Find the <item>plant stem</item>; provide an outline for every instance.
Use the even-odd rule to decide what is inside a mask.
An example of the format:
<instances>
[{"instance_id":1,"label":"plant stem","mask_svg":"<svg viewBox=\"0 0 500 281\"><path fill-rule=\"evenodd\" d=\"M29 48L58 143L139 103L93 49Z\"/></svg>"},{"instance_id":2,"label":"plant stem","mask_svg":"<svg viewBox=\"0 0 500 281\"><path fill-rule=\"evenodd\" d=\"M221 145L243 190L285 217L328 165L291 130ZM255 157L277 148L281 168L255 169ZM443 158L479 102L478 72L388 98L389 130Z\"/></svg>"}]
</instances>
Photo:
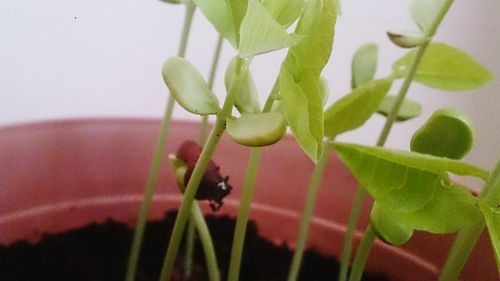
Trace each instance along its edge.
<instances>
[{"instance_id":1,"label":"plant stem","mask_svg":"<svg viewBox=\"0 0 500 281\"><path fill-rule=\"evenodd\" d=\"M376 144L378 146L384 146L394 123L396 121L399 111L408 91L417 69L422 59L424 54L439 26L447 13L453 2L453 0L447 0L437 17L435 18L433 23L427 34L431 39L419 46L401 87L397 95L393 105L387 117L386 121ZM352 246L354 231L346 234L344 241L351 243L343 245L343 253L341 261L341 269L340 274L347 271L348 264L350 259L350 254ZM348 225L356 225L359 218L360 210L362 205L360 202L357 206L353 206L349 220ZM356 194L356 200L360 200L362 202L367 193L363 189ZM339 275L339 281L345 281L345 275ZM354 216L357 212L358 216Z\"/></svg>"},{"instance_id":2,"label":"plant stem","mask_svg":"<svg viewBox=\"0 0 500 281\"><path fill-rule=\"evenodd\" d=\"M220 281L220 274L214 247L211 237L210 232L207 225L202 212L198 204L193 204L191 211L191 217L190 219L196 227L206 259L209 281Z\"/></svg>"},{"instance_id":3,"label":"plant stem","mask_svg":"<svg viewBox=\"0 0 500 281\"><path fill-rule=\"evenodd\" d=\"M166 254L160 275L159 281L165 281L170 280L182 237L194 200L199 184L214 151L225 129L226 123L226 118L230 116L234 104L235 96L236 95L243 76L245 75L248 68L248 62L238 58L236 65L236 70L235 79L231 85L223 106L217 117L214 127L203 149L195 166L189 181L185 190L182 202L174 224Z\"/></svg>"},{"instance_id":4,"label":"plant stem","mask_svg":"<svg viewBox=\"0 0 500 281\"><path fill-rule=\"evenodd\" d=\"M213 87L218 67L223 44L224 40L222 36L220 35L219 34L217 41L215 50L213 55L212 60L211 66L208 79L208 85L211 90Z\"/></svg>"},{"instance_id":5,"label":"plant stem","mask_svg":"<svg viewBox=\"0 0 500 281\"><path fill-rule=\"evenodd\" d=\"M172 114L175 102L175 99L169 97L162 123L159 137L155 149L148 180L142 204L140 208L133 237L133 241L127 267L126 278L125 280L130 281L134 280L137 269L139 256L141 249L145 228L149 211L151 207L153 197L155 190L163 156L170 127Z\"/></svg>"},{"instance_id":6,"label":"plant stem","mask_svg":"<svg viewBox=\"0 0 500 281\"><path fill-rule=\"evenodd\" d=\"M496 165L495 167L490 174L488 181L480 195L481 198L485 198L488 202L488 203L492 205L496 205L500 200L500 160L499 160Z\"/></svg>"},{"instance_id":7,"label":"plant stem","mask_svg":"<svg viewBox=\"0 0 500 281\"><path fill-rule=\"evenodd\" d=\"M352 252L352 245L355 232L356 228L360 215L362 204L365 197L365 192L363 188L359 187L358 186L355 197L349 217L346 231L344 239L339 272L339 280L343 281L347 280L349 267L349 262Z\"/></svg>"},{"instance_id":8,"label":"plant stem","mask_svg":"<svg viewBox=\"0 0 500 281\"><path fill-rule=\"evenodd\" d=\"M350 276L349 277L349 281L357 281L361 280L365 265L371 250L374 241L376 237L375 233L372 228L371 224L369 224L362 239L358 248L356 256L354 260Z\"/></svg>"},{"instance_id":9,"label":"plant stem","mask_svg":"<svg viewBox=\"0 0 500 281\"><path fill-rule=\"evenodd\" d=\"M195 195L199 184L202 178L212 154L225 128L225 119L218 118L213 130L209 136L191 176L191 177L184 193L183 199L180 206L170 238L170 240L163 265L159 280L170 280L175 261L184 229L190 213L191 208L193 205Z\"/></svg>"},{"instance_id":10,"label":"plant stem","mask_svg":"<svg viewBox=\"0 0 500 281\"><path fill-rule=\"evenodd\" d=\"M298 279L302 259L306 243L310 224L314 211L314 207L322 176L329 158L329 150L328 146L325 146L321 157L317 164L315 165L311 181L309 187L304 210L301 217L299 233L290 270L288 277L288 281L294 281Z\"/></svg>"},{"instance_id":11,"label":"plant stem","mask_svg":"<svg viewBox=\"0 0 500 281\"><path fill-rule=\"evenodd\" d=\"M180 57L185 57L185 55L187 48L188 40L194 15L196 8L196 6L190 1L189 1L185 4L186 6L185 15L184 17L183 28L182 30L180 43L177 55Z\"/></svg>"},{"instance_id":12,"label":"plant stem","mask_svg":"<svg viewBox=\"0 0 500 281\"><path fill-rule=\"evenodd\" d=\"M262 153L262 147L253 147L251 151L243 188L243 193L240 200L240 207L237 218L233 239L230 263L228 274L228 281L235 281L239 280L239 276L246 231L254 189L258 170Z\"/></svg>"},{"instance_id":13,"label":"plant stem","mask_svg":"<svg viewBox=\"0 0 500 281\"><path fill-rule=\"evenodd\" d=\"M186 278L190 276L193 261L194 253L194 242L196 234L195 232L194 225L190 219L188 223L188 228L186 237L185 256L185 266L184 270ZM219 35L214 53L212 58L212 62L208 78L208 85L211 90L214 83L221 51L222 49L223 37ZM199 137L199 143L202 147L205 143L208 135L209 121L208 115L204 115L201 122L200 126Z\"/></svg>"},{"instance_id":14,"label":"plant stem","mask_svg":"<svg viewBox=\"0 0 500 281\"><path fill-rule=\"evenodd\" d=\"M439 281L452 281L457 280L468 259L485 227L485 220L481 217L478 221L471 226L461 231L458 235L453 244L447 259L443 267L439 277ZM490 175L487 183L478 198L484 198L492 205L496 205L499 200L500 202L500 160Z\"/></svg>"},{"instance_id":15,"label":"plant stem","mask_svg":"<svg viewBox=\"0 0 500 281\"><path fill-rule=\"evenodd\" d=\"M438 281L448 281L457 280L466 262L482 232L485 226L485 221L481 218L480 220L476 222L471 226L459 232L459 233L453 244L446 261L440 273Z\"/></svg>"},{"instance_id":16,"label":"plant stem","mask_svg":"<svg viewBox=\"0 0 500 281\"><path fill-rule=\"evenodd\" d=\"M228 281L235 281L239 280L239 275L240 271L247 226L253 194L258 170L260 163L262 152L262 147L256 147L251 149L251 151L244 183L243 192L240 199L240 207L237 218L233 239L230 263L228 273ZM271 93L266 101L265 105L262 111L265 112L270 112L274 100ZM277 83L276 81L275 86L276 88Z\"/></svg>"},{"instance_id":17,"label":"plant stem","mask_svg":"<svg viewBox=\"0 0 500 281\"><path fill-rule=\"evenodd\" d=\"M167 104L156 146L145 191L143 201L140 208L132 241L131 251L129 257L125 281L133 281L135 278L146 224L153 197L156 187L163 157L165 150L173 112L175 101L172 95L169 95ZM182 33L178 51L178 56L183 57L186 51L188 39L195 10L195 6L192 4L187 4L186 9Z\"/></svg>"},{"instance_id":18,"label":"plant stem","mask_svg":"<svg viewBox=\"0 0 500 281\"><path fill-rule=\"evenodd\" d=\"M208 85L210 89L213 89L213 87L218 66L223 43L223 38L220 34L219 36L216 45L212 60L211 66L208 78ZM200 133L199 142L201 146L205 143L208 133L208 115L204 115L201 122L200 129Z\"/></svg>"},{"instance_id":19,"label":"plant stem","mask_svg":"<svg viewBox=\"0 0 500 281\"><path fill-rule=\"evenodd\" d=\"M185 243L184 266L184 276L186 279L191 276L194 257L194 247L196 236L195 229L195 225L193 221L193 214L191 214L191 217L188 222L185 239L186 239Z\"/></svg>"}]
</instances>

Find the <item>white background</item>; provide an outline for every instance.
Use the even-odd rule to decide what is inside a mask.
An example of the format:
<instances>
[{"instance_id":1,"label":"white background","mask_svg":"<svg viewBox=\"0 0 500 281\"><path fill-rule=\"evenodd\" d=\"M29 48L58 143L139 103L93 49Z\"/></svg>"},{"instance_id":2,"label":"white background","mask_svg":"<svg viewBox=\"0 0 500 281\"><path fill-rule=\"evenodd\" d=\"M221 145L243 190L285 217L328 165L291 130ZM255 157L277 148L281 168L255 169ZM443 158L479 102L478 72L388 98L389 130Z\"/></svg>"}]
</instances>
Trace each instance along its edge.
<instances>
[{"instance_id":1,"label":"white background","mask_svg":"<svg viewBox=\"0 0 500 281\"><path fill-rule=\"evenodd\" d=\"M184 6L166 4L156 0L23 0L0 0L0 126L30 121L60 118L95 117L161 117L166 102L167 91L160 74L160 68L165 59L176 54L184 12ZM500 156L500 119L499 115L500 97L500 0L456 0L434 40L451 44L469 53L493 72L497 79L479 90L472 92L450 93L434 90L415 84L410 88L409 97L424 104L424 114L418 119L396 126L390 136L387 146L407 149L411 133L422 124L435 109L444 106L456 107L470 114L475 124L477 136L474 148L466 160L489 169ZM409 1L395 0L343 0L342 14L337 23L334 53L324 73L330 84L330 103L349 91L350 78L350 60L357 46L369 41L378 43L380 51L378 77L389 75L391 63L405 52L387 41L385 31L416 30L408 11ZM204 73L208 72L217 34L200 13L196 12L187 57ZM251 67L263 100L274 81L283 52L257 57ZM347 134L340 139L373 145L385 119L377 115L358 131ZM224 46L219 77L223 77L223 69L235 51L227 42ZM223 83L219 78L214 89L222 101L224 93ZM176 108L175 117L198 120L181 109ZM396 82L390 93L395 94L400 84Z\"/></svg>"}]
</instances>

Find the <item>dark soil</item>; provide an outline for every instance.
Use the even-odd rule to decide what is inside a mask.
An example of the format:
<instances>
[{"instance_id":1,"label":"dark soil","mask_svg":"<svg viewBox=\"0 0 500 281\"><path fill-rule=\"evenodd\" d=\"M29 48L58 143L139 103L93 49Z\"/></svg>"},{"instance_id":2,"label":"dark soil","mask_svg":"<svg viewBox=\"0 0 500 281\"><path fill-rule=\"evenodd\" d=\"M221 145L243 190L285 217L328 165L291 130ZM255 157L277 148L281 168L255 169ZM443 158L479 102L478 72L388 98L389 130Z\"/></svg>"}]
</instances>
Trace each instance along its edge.
<instances>
[{"instance_id":1,"label":"dark soil","mask_svg":"<svg viewBox=\"0 0 500 281\"><path fill-rule=\"evenodd\" d=\"M109 220L103 224L94 224L65 233L45 236L40 242L34 245L24 242L19 242L7 247L0 246L0 281L7 281L123 281L125 269L133 231L124 224ZM269 281L286 280L292 253L286 245L274 245L271 241L259 236L255 223L250 223L248 227L240 281ZM170 231L175 218L175 212L168 212L163 221L155 221L148 224L137 281L157 280ZM235 220L225 216L208 216L206 219L213 236L223 279L227 273L227 269ZM334 257L326 257L313 250L308 250L305 255L300 277L303 281L336 280L338 264ZM192 276L189 281L200 281L208 280L204 266L202 251L198 243L195 250L195 263ZM182 255L178 262L173 280L182 280ZM362 280L382 281L387 279L380 276L367 276Z\"/></svg>"}]
</instances>

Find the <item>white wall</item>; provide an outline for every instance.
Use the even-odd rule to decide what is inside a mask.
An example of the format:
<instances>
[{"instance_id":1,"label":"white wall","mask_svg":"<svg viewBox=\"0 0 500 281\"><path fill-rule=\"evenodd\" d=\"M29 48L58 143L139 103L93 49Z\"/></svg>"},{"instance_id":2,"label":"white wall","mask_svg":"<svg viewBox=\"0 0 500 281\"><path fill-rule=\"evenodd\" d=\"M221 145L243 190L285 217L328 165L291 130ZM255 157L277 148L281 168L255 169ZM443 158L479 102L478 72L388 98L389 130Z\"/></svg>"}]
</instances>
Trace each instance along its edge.
<instances>
[{"instance_id":1,"label":"white wall","mask_svg":"<svg viewBox=\"0 0 500 281\"><path fill-rule=\"evenodd\" d=\"M184 11L183 7L165 4L156 0L45 0L0 0L0 125L55 118L103 116L161 117L168 92L160 76L160 67L166 58L176 53ZM350 60L355 49L364 42L373 41L380 45L380 64L378 76L386 76L390 70L390 63L405 52L387 42L385 30L414 30L408 10L408 1L394 0L343 0L342 4L343 12L338 22L333 57L324 74L331 84L331 102L349 91L350 71ZM467 160L490 169L500 155L500 83L498 79L474 93L449 93L437 91L415 84L411 87L409 96L425 105L422 118L395 126L387 146L407 149L411 134L437 107L454 106L469 113L476 125L477 137L475 147ZM463 49L489 68L500 79L500 0L456 0L435 39L446 42ZM217 35L200 13L196 13L187 57L203 72L207 74ZM283 52L257 58L251 66L263 99L273 83ZM383 118L376 116L361 129L340 139L373 144L383 123ZM225 66L234 52L226 43L221 63ZM178 108L175 113L176 118L195 118ZM220 78L214 88L221 97L225 90ZM400 84L393 85L393 94Z\"/></svg>"}]
</instances>

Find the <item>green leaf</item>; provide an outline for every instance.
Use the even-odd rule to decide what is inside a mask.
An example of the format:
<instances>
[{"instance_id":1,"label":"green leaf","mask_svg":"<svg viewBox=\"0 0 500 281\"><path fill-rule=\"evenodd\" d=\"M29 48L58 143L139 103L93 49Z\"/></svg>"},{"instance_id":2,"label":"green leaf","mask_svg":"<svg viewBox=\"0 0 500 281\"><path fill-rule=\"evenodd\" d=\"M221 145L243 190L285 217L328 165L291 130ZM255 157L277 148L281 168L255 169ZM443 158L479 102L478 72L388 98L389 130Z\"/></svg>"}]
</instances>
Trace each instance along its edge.
<instances>
[{"instance_id":1,"label":"green leaf","mask_svg":"<svg viewBox=\"0 0 500 281\"><path fill-rule=\"evenodd\" d=\"M423 126L418 129L413 135L411 141L411 151L455 159L461 159L469 152L472 147L474 138L472 122L466 114L458 110L450 108L442 108L433 113Z\"/></svg>"},{"instance_id":2,"label":"green leaf","mask_svg":"<svg viewBox=\"0 0 500 281\"><path fill-rule=\"evenodd\" d=\"M236 142L243 145L255 147L258 146L266 146L275 143L281 139L285 133L286 129L286 123L283 114L271 112L266 113L250 114L244 114L238 118L231 118L227 120L227 131L231 138Z\"/></svg>"},{"instance_id":3,"label":"green leaf","mask_svg":"<svg viewBox=\"0 0 500 281\"><path fill-rule=\"evenodd\" d=\"M461 176L472 176L477 177L485 181L489 178L489 173L482 169L458 160L411 152L394 150L380 147L375 147L352 144L337 143L334 145L336 150L352 160L352 158L359 157L374 159L378 159L398 165L407 166L408 168L412 168L432 173L443 174L447 172Z\"/></svg>"},{"instance_id":4,"label":"green leaf","mask_svg":"<svg viewBox=\"0 0 500 281\"><path fill-rule=\"evenodd\" d=\"M495 256L496 260L497 268L500 274L500 208L493 208L488 205L485 201L479 199L478 203L485 219L492 246Z\"/></svg>"},{"instance_id":5,"label":"green leaf","mask_svg":"<svg viewBox=\"0 0 500 281\"><path fill-rule=\"evenodd\" d=\"M352 64L351 68L352 76L351 86L353 89L373 80L377 68L378 54L378 46L374 43L366 43L359 47L355 53L352 60Z\"/></svg>"},{"instance_id":6,"label":"green leaf","mask_svg":"<svg viewBox=\"0 0 500 281\"><path fill-rule=\"evenodd\" d=\"M480 218L480 214L476 204L476 199L466 187L452 184L448 186L439 186L435 191L430 201L420 210L413 212L393 212L393 218L402 222L415 229L440 234L451 233L459 231L464 228L469 226ZM385 205L388 209L393 206Z\"/></svg>"},{"instance_id":7,"label":"green leaf","mask_svg":"<svg viewBox=\"0 0 500 281\"><path fill-rule=\"evenodd\" d=\"M294 78L300 78L302 75L307 74L318 77L329 59L333 46L334 30L337 12L336 11L335 0L309 0L297 25L295 33L303 36L300 42L291 48L288 53L285 63L292 61L295 66L293 73Z\"/></svg>"},{"instance_id":8,"label":"green leaf","mask_svg":"<svg viewBox=\"0 0 500 281\"><path fill-rule=\"evenodd\" d=\"M250 70L247 70L246 75L242 80L239 87L239 91L236 97L235 102L235 106L240 113L257 113L261 111L257 92L252 75L251 76ZM229 88L234 78L234 75L237 57L236 57L231 60L228 66L225 75L225 86L227 91L229 91Z\"/></svg>"},{"instance_id":9,"label":"green leaf","mask_svg":"<svg viewBox=\"0 0 500 281\"><path fill-rule=\"evenodd\" d=\"M489 70L477 62L467 54L456 48L440 43L431 43L428 47L416 72L414 80L429 87L451 91L460 91L474 89L483 85L494 78ZM408 53L393 64L393 70L396 72L407 71L417 51L413 50Z\"/></svg>"},{"instance_id":10,"label":"green leaf","mask_svg":"<svg viewBox=\"0 0 500 281\"><path fill-rule=\"evenodd\" d=\"M318 161L323 149L323 111L320 75L323 68L329 59L332 48L335 22L336 22L336 9L334 0L311 0L306 2L306 6L297 24L296 33L303 36L302 41L290 48L287 56L281 67L279 78L279 95L281 99L282 110L294 136L304 151L314 162Z\"/></svg>"},{"instance_id":11,"label":"green leaf","mask_svg":"<svg viewBox=\"0 0 500 281\"><path fill-rule=\"evenodd\" d=\"M238 48L239 39L239 33L241 22L246 12L247 4L247 0L192 0L195 4L202 12L205 16L214 26L217 31L233 45L233 47Z\"/></svg>"},{"instance_id":12,"label":"green leaf","mask_svg":"<svg viewBox=\"0 0 500 281\"><path fill-rule=\"evenodd\" d=\"M443 7L447 0L411 0L410 7L410 11L413 19L418 26L423 31L428 34L431 28L433 23L436 19Z\"/></svg>"},{"instance_id":13,"label":"green leaf","mask_svg":"<svg viewBox=\"0 0 500 281\"><path fill-rule=\"evenodd\" d=\"M329 92L328 81L322 76L320 76L319 85L319 91L323 106L325 105L327 101L329 96Z\"/></svg>"},{"instance_id":14,"label":"green leaf","mask_svg":"<svg viewBox=\"0 0 500 281\"><path fill-rule=\"evenodd\" d=\"M409 241L413 234L414 229L402 223L394 218L394 213L391 209L382 207L377 203L375 203L372 208L370 215L370 221L375 232L380 239L385 242L391 245L399 246L404 244Z\"/></svg>"},{"instance_id":15,"label":"green leaf","mask_svg":"<svg viewBox=\"0 0 500 281\"><path fill-rule=\"evenodd\" d=\"M317 162L321 154L322 149L323 129L323 115L322 102L319 88L319 80L315 80L310 78L306 81L304 78L299 85L294 79L292 75L287 68L282 66L279 77L279 82L282 110L292 132L302 148L313 161Z\"/></svg>"},{"instance_id":16,"label":"green leaf","mask_svg":"<svg viewBox=\"0 0 500 281\"><path fill-rule=\"evenodd\" d=\"M240 40L240 36L239 31L240 31L242 22L247 12L248 5L248 0L218 0L221 1L228 1L231 12L232 20L235 32L236 32L238 41Z\"/></svg>"},{"instance_id":17,"label":"green leaf","mask_svg":"<svg viewBox=\"0 0 500 281\"><path fill-rule=\"evenodd\" d=\"M192 113L202 115L215 114L219 112L220 110L218 99L210 89L201 75L193 65L188 61L182 58L174 56L169 58L164 64L162 70L162 76L167 86L176 100L183 108Z\"/></svg>"},{"instance_id":18,"label":"green leaf","mask_svg":"<svg viewBox=\"0 0 500 281\"><path fill-rule=\"evenodd\" d=\"M246 14L241 23L240 32L240 36L239 53L240 57L244 58L272 51L291 46L299 42L301 36L294 34L288 34L285 28L273 18L271 14L266 9L264 5L257 0L249 0Z\"/></svg>"},{"instance_id":19,"label":"green leaf","mask_svg":"<svg viewBox=\"0 0 500 281\"><path fill-rule=\"evenodd\" d=\"M421 105L417 102L409 99L405 99L402 104L396 118L396 121L404 121L418 117L422 113L422 109ZM396 96L389 96L391 95L385 97L379 107L377 112L387 117L392 108L396 99Z\"/></svg>"},{"instance_id":20,"label":"green leaf","mask_svg":"<svg viewBox=\"0 0 500 281\"><path fill-rule=\"evenodd\" d=\"M374 80L355 89L350 93L340 99L325 111L324 124L325 136L332 138L339 134L359 127L365 123L379 107L380 104L389 90L392 84L392 79L382 79L380 80Z\"/></svg>"},{"instance_id":21,"label":"green leaf","mask_svg":"<svg viewBox=\"0 0 500 281\"><path fill-rule=\"evenodd\" d=\"M411 228L436 233L448 233L458 231L476 220L478 215L478 211L475 205L475 198L466 188L454 184L449 180L447 172L463 175L475 175L484 173L483 171L462 162L412 153L395 151L376 147L371 147L349 144L335 144L335 148L339 156L351 171L360 183L381 207L392 213L392 217L401 223Z\"/></svg>"},{"instance_id":22,"label":"green leaf","mask_svg":"<svg viewBox=\"0 0 500 281\"><path fill-rule=\"evenodd\" d=\"M293 23L301 13L305 5L305 0L264 0L263 3L276 21L282 25L287 27Z\"/></svg>"}]
</instances>

